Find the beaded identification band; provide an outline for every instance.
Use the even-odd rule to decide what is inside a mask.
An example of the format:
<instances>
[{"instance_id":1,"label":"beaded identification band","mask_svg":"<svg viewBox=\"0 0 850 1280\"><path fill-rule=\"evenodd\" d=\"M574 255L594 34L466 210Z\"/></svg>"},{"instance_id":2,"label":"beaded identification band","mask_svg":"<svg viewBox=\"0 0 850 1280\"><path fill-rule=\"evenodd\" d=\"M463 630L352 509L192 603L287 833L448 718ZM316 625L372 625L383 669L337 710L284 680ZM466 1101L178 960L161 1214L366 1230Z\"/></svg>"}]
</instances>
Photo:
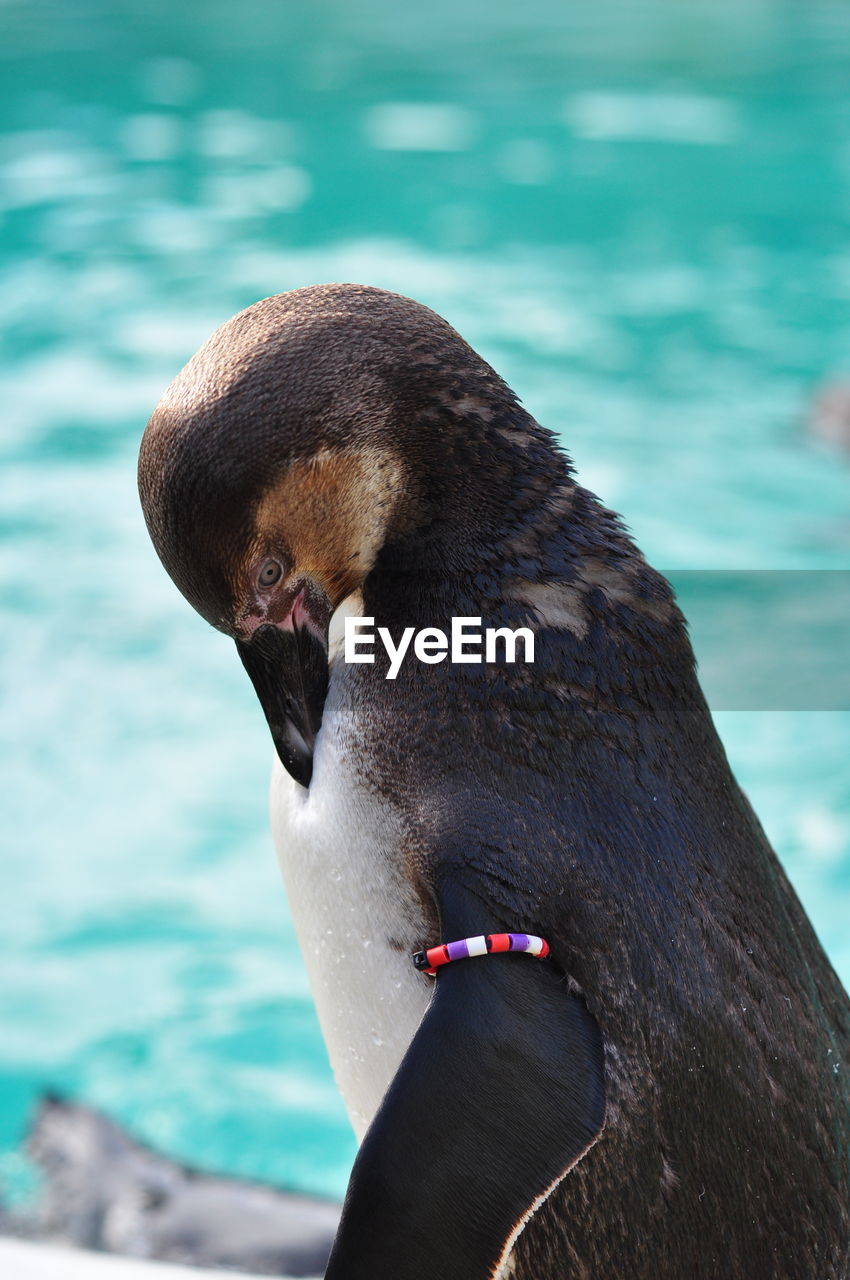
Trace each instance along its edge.
<instances>
[{"instance_id":1,"label":"beaded identification band","mask_svg":"<svg viewBox=\"0 0 850 1280\"><path fill-rule=\"evenodd\" d=\"M415 969L434 977L438 968L453 961L490 954L509 952L527 953L536 958L545 959L551 953L548 943L540 937L523 933L497 933L466 938L439 945L416 953L412 957Z\"/></svg>"}]
</instances>

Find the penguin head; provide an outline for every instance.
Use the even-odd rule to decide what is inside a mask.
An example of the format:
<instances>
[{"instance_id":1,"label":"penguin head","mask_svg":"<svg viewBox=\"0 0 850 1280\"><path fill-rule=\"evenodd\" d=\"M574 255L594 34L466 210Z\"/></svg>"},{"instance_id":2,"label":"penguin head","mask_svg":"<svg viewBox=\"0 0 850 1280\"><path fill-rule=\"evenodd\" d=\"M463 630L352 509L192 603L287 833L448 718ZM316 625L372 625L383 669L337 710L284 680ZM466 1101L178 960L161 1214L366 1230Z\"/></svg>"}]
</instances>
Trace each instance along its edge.
<instances>
[{"instance_id":1,"label":"penguin head","mask_svg":"<svg viewBox=\"0 0 850 1280\"><path fill-rule=\"evenodd\" d=\"M214 334L166 389L145 430L139 459L139 488L147 525L158 554L181 592L208 622L234 639L262 704L282 763L304 786L310 782L313 749L327 689L327 634L332 611L363 583L386 544L427 535L429 527L472 518L495 503L478 479L476 438L484 430L494 397L516 403L503 383L446 322L425 307L401 296L357 285L327 285L271 297L238 314ZM446 434L447 420L476 419L478 428ZM452 473L465 483L447 486Z\"/></svg>"}]
</instances>

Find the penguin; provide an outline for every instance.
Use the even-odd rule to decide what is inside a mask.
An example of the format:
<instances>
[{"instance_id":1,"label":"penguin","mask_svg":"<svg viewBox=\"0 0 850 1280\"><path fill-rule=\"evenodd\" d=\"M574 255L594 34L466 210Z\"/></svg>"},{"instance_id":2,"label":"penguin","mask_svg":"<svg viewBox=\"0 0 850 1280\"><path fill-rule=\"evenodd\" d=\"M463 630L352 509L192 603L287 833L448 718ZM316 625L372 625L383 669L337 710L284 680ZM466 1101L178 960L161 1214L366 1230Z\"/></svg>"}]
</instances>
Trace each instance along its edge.
<instances>
[{"instance_id":1,"label":"penguin","mask_svg":"<svg viewBox=\"0 0 850 1280\"><path fill-rule=\"evenodd\" d=\"M837 1280L850 1276L850 1004L756 817L732 774L696 677L686 626L666 580L648 565L618 518L577 482L569 458L497 374L446 321L419 303L373 287L333 283L258 301L217 330L165 391L143 435L138 469L142 505L153 544L177 587L208 623L233 639L268 722L277 755L271 786L272 829L330 1060L360 1142L326 1280L570 1280L626 1275L632 1280ZM368 663L347 661L339 621L367 617L399 643L406 628L447 630L453 617L534 633L534 662L405 662L393 681L380 646ZM410 957L456 941L515 932L546 940L548 954L480 953L426 974Z\"/></svg>"}]
</instances>

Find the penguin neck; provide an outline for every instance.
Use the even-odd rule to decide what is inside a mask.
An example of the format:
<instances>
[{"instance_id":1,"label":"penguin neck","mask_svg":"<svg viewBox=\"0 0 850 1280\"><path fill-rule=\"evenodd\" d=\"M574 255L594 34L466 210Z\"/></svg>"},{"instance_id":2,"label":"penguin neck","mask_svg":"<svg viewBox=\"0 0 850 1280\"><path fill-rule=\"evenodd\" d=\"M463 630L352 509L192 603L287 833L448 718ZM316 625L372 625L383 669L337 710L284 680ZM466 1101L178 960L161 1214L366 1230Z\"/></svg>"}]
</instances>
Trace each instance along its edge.
<instances>
[{"instance_id":1,"label":"penguin neck","mask_svg":"<svg viewBox=\"0 0 850 1280\"><path fill-rule=\"evenodd\" d=\"M413 438L408 441L415 518L407 523L402 535L389 538L373 570L379 578L415 577L420 595L428 584L440 594L452 589L465 597L474 579L511 564L511 547L539 522L553 496L575 488L569 460L551 435L510 397L479 407L479 412L461 416L447 411L422 413L414 424Z\"/></svg>"},{"instance_id":2,"label":"penguin neck","mask_svg":"<svg viewBox=\"0 0 850 1280\"><path fill-rule=\"evenodd\" d=\"M485 440L472 432L448 450L444 481L436 490L439 509L407 536L385 546L363 588L364 613L395 633L411 625L448 630L452 617L481 617L483 626L531 627L536 631L535 672L540 685L569 691L569 718L577 734L589 733L603 711L624 724L635 715L672 717L705 733L708 714L696 681L693 656L682 619L667 581L648 565L617 517L572 478L570 463L551 437L517 406L490 426ZM470 457L486 445L487 454L470 470Z\"/></svg>"}]
</instances>

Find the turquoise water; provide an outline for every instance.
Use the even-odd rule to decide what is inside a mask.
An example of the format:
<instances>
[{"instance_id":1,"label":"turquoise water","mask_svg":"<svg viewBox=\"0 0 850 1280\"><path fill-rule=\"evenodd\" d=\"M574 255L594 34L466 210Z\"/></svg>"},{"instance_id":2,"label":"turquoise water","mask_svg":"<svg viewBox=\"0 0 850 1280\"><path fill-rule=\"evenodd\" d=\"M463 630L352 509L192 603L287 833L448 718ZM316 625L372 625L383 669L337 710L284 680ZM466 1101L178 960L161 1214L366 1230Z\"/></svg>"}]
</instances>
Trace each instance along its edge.
<instances>
[{"instance_id":1,"label":"turquoise water","mask_svg":"<svg viewBox=\"0 0 850 1280\"><path fill-rule=\"evenodd\" d=\"M388 0L307 4L28 2L0 12L0 289L3 495L0 552L3 735L0 786L5 835L0 887L0 1175L20 1192L27 1177L15 1148L37 1090L49 1084L102 1107L175 1156L204 1165L338 1195L355 1147L330 1077L265 827L268 733L231 645L190 613L148 546L135 495L135 452L142 427L163 386L213 327L259 296L324 279L354 279L402 290L438 308L502 371L540 420L560 431L586 484L623 512L652 561L670 570L845 570L850 568L850 460L806 438L802 422L815 387L850 371L850 14L845 5L757 3L634 6L441 2L403 14ZM845 980L850 982L850 714L845 710L719 710L716 718L734 764ZM735 623L694 630L706 673L758 658L759 632Z\"/></svg>"}]
</instances>

